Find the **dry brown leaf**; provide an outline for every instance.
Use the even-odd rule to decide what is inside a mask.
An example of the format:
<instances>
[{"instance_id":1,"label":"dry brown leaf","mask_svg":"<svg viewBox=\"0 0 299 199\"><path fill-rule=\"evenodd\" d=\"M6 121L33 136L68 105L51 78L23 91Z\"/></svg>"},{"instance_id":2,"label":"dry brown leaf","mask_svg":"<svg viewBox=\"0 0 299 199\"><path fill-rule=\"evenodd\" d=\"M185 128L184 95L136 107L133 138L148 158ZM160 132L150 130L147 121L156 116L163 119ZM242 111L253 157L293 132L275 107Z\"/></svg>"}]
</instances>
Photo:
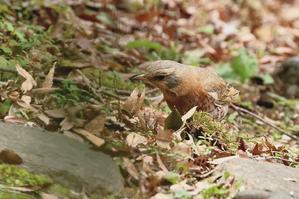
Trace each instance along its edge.
<instances>
[{"instance_id":1,"label":"dry brown leaf","mask_svg":"<svg viewBox=\"0 0 299 199\"><path fill-rule=\"evenodd\" d=\"M156 157L158 165L162 171L163 173L168 172L168 170L166 166L164 164L161 158L158 153L156 153Z\"/></svg>"},{"instance_id":2,"label":"dry brown leaf","mask_svg":"<svg viewBox=\"0 0 299 199\"><path fill-rule=\"evenodd\" d=\"M37 85L36 81L33 78L29 73L18 64L16 65L16 69L18 73L18 74L25 78L25 80L22 84L21 86L21 90L25 93L29 91L35 86Z\"/></svg>"},{"instance_id":3,"label":"dry brown leaf","mask_svg":"<svg viewBox=\"0 0 299 199\"><path fill-rule=\"evenodd\" d=\"M181 156L186 158L190 158L192 155L192 150L191 146L183 142L181 142L177 143L172 149L172 152L180 155Z\"/></svg>"},{"instance_id":4,"label":"dry brown leaf","mask_svg":"<svg viewBox=\"0 0 299 199\"><path fill-rule=\"evenodd\" d=\"M126 141L128 145L129 146L134 148L136 147L140 144L142 144L146 145L148 141L147 142L147 138L143 136L136 133L131 133L126 137Z\"/></svg>"},{"instance_id":5,"label":"dry brown leaf","mask_svg":"<svg viewBox=\"0 0 299 199\"><path fill-rule=\"evenodd\" d=\"M299 7L295 7L297 6L293 7L285 7L281 9L281 13L280 13L283 19L287 21L292 21L298 19L299 19Z\"/></svg>"},{"instance_id":6,"label":"dry brown leaf","mask_svg":"<svg viewBox=\"0 0 299 199\"><path fill-rule=\"evenodd\" d=\"M140 179L139 178L139 174L138 171L132 162L127 158L123 158L123 165L127 172L136 180Z\"/></svg>"},{"instance_id":7,"label":"dry brown leaf","mask_svg":"<svg viewBox=\"0 0 299 199\"><path fill-rule=\"evenodd\" d=\"M77 128L72 130L74 131L74 132L84 137L85 138L97 147L101 147L105 142L102 138L100 138L85 130L83 129Z\"/></svg>"},{"instance_id":8,"label":"dry brown leaf","mask_svg":"<svg viewBox=\"0 0 299 199\"><path fill-rule=\"evenodd\" d=\"M156 194L149 199L173 199L173 194L169 193L171 194L160 193L158 193Z\"/></svg>"},{"instance_id":9,"label":"dry brown leaf","mask_svg":"<svg viewBox=\"0 0 299 199\"><path fill-rule=\"evenodd\" d=\"M48 110L44 112L49 116L53 118L59 119L64 118L66 117L66 113L64 109L51 109L53 110Z\"/></svg>"},{"instance_id":10,"label":"dry brown leaf","mask_svg":"<svg viewBox=\"0 0 299 199\"><path fill-rule=\"evenodd\" d=\"M44 82L42 84L42 88L51 88L53 85L53 81L55 70L55 64L49 71L46 77L45 78Z\"/></svg>"},{"instance_id":11,"label":"dry brown leaf","mask_svg":"<svg viewBox=\"0 0 299 199\"><path fill-rule=\"evenodd\" d=\"M141 94L137 88L135 88L132 92L130 96L124 103L122 107L122 108L125 112L129 114L129 116L134 116L139 110L142 106L144 101L145 93L144 89Z\"/></svg>"},{"instance_id":12,"label":"dry brown leaf","mask_svg":"<svg viewBox=\"0 0 299 199\"><path fill-rule=\"evenodd\" d=\"M25 124L26 122L24 119L16 116L5 116L4 119L4 121L8 123L21 124Z\"/></svg>"},{"instance_id":13,"label":"dry brown leaf","mask_svg":"<svg viewBox=\"0 0 299 199\"><path fill-rule=\"evenodd\" d=\"M102 115L99 115L97 116L90 121L90 122L85 125L84 129L85 129L90 132L96 135L100 135L100 133L104 130L106 118Z\"/></svg>"},{"instance_id":14,"label":"dry brown leaf","mask_svg":"<svg viewBox=\"0 0 299 199\"><path fill-rule=\"evenodd\" d=\"M41 120L44 124L49 125L50 123L50 118L46 115L42 113L39 113L37 116L39 120Z\"/></svg>"},{"instance_id":15,"label":"dry brown leaf","mask_svg":"<svg viewBox=\"0 0 299 199\"><path fill-rule=\"evenodd\" d=\"M72 129L74 126L74 124L70 117L65 117L63 121L60 123L61 129L63 131Z\"/></svg>"},{"instance_id":16,"label":"dry brown leaf","mask_svg":"<svg viewBox=\"0 0 299 199\"><path fill-rule=\"evenodd\" d=\"M170 149L170 144L173 138L173 130L169 129L167 129L160 131L156 136L156 142L159 147L167 149Z\"/></svg>"},{"instance_id":17,"label":"dry brown leaf","mask_svg":"<svg viewBox=\"0 0 299 199\"><path fill-rule=\"evenodd\" d=\"M8 95L8 98L13 101L14 101L14 102L18 100L20 96L20 93L16 91L12 91L14 92L10 92Z\"/></svg>"},{"instance_id":18,"label":"dry brown leaf","mask_svg":"<svg viewBox=\"0 0 299 199\"><path fill-rule=\"evenodd\" d=\"M31 101L31 97L26 95L23 95L21 98L22 101L29 105L30 105Z\"/></svg>"},{"instance_id":19,"label":"dry brown leaf","mask_svg":"<svg viewBox=\"0 0 299 199\"><path fill-rule=\"evenodd\" d=\"M61 90L60 88L35 88L37 89L32 89L32 93L35 94L47 94L55 92Z\"/></svg>"},{"instance_id":20,"label":"dry brown leaf","mask_svg":"<svg viewBox=\"0 0 299 199\"><path fill-rule=\"evenodd\" d=\"M273 39L274 34L275 30L273 27L274 26L266 25L264 26L262 26L255 30L255 32L258 38L263 41L266 42L271 42Z\"/></svg>"},{"instance_id":21,"label":"dry brown leaf","mask_svg":"<svg viewBox=\"0 0 299 199\"><path fill-rule=\"evenodd\" d=\"M42 192L41 194L40 194L42 199L60 199L58 197L52 194L50 194Z\"/></svg>"},{"instance_id":22,"label":"dry brown leaf","mask_svg":"<svg viewBox=\"0 0 299 199\"><path fill-rule=\"evenodd\" d=\"M176 192L182 190L189 191L193 191L194 189L194 187L187 184L187 178L186 180L182 180L182 181L176 184L170 186L170 190L173 192Z\"/></svg>"}]
</instances>

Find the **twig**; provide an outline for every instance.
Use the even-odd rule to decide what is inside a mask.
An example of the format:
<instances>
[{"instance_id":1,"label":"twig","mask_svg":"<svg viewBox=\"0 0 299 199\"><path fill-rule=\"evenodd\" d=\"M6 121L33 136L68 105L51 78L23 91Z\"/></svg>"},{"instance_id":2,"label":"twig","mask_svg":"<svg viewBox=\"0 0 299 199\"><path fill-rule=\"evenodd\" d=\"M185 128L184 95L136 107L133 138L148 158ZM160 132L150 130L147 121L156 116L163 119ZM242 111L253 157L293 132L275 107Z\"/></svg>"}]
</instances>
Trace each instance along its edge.
<instances>
[{"instance_id":1,"label":"twig","mask_svg":"<svg viewBox=\"0 0 299 199\"><path fill-rule=\"evenodd\" d=\"M265 124L266 124L278 131L286 135L295 140L299 141L299 137L296 136L288 132L287 132L274 124L269 121L268 121L261 116L254 113L244 108L243 108L231 103L230 106L235 110L239 112L242 112L251 116L259 120Z\"/></svg>"}]
</instances>

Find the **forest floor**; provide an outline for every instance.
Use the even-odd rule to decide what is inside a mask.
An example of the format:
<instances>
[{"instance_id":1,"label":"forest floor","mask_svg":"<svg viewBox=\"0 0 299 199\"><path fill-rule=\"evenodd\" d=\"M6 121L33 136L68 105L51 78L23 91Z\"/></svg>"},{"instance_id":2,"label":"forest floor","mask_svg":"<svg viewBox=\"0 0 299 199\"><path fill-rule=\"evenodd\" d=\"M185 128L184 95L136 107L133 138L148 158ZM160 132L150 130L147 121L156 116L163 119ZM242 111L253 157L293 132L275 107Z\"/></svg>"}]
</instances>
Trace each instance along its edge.
<instances>
[{"instance_id":1,"label":"forest floor","mask_svg":"<svg viewBox=\"0 0 299 199\"><path fill-rule=\"evenodd\" d=\"M0 114L1 121L41 127L49 131L58 131L65 134L70 132L85 139L95 148L112 156L119 164L127 186L121 195L131 198L149 197L166 193L178 198L192 198L196 190L204 198L222 198L233 197L240 186L237 180L233 181L229 177L227 182L214 181L203 189L198 182L208 177L213 171L216 165L213 160L231 156L241 156L247 158L263 158L270 162L276 162L292 167L299 167L299 100L288 98L283 91L288 86L274 76L281 62L289 57L299 55L299 5L297 1L286 1L230 0L216 1L204 0L200 1L160 0L145 1L139 0L130 0L82 1L78 0L58 1L37 0L17 1L8 0L0 4ZM274 128L255 117L240 111L230 110L228 115L223 121L215 121L205 112L191 112L183 117L171 113L159 90L139 82L130 82L129 77L139 72L138 66L144 62L162 59L174 60L186 64L203 67L212 66L226 80L240 91L239 106L261 116L267 121L280 129ZM177 131L164 128L167 116L167 126L177 122L182 124ZM185 122L192 117L192 123Z\"/></svg>"}]
</instances>

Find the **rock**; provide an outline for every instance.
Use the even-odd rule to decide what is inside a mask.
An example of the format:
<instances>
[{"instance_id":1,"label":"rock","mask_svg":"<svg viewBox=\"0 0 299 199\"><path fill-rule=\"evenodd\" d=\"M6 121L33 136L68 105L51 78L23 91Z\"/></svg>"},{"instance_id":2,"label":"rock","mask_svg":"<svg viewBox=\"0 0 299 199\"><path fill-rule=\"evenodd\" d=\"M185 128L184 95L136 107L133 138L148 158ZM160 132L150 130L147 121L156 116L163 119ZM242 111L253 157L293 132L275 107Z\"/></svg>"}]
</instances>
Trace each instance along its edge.
<instances>
[{"instance_id":1,"label":"rock","mask_svg":"<svg viewBox=\"0 0 299 199\"><path fill-rule=\"evenodd\" d=\"M279 164L262 161L258 161L246 158L233 158L219 165L218 169L214 175L218 175L226 171L233 175L237 179L241 179L245 190L243 190L237 194L236 198L241 199L278 199L299 198L299 169L289 167Z\"/></svg>"},{"instance_id":2,"label":"rock","mask_svg":"<svg viewBox=\"0 0 299 199\"><path fill-rule=\"evenodd\" d=\"M279 90L282 91L284 91L284 93L280 93L288 97L297 98L299 98L299 77L298 79L299 73L299 56L295 57L293 57L289 58L282 63L279 70L276 74L275 76L276 78L279 82L278 83L280 86Z\"/></svg>"},{"instance_id":3,"label":"rock","mask_svg":"<svg viewBox=\"0 0 299 199\"><path fill-rule=\"evenodd\" d=\"M0 150L7 149L12 150L22 158L23 162L21 166L35 172L45 174L51 177L57 182L63 185L81 192L83 187L89 194L103 194L112 193L117 194L123 189L123 179L117 166L114 162L111 157L99 151L90 150L87 144L82 143L58 133L47 132L41 129L21 126L13 124L0 123Z\"/></svg>"}]
</instances>

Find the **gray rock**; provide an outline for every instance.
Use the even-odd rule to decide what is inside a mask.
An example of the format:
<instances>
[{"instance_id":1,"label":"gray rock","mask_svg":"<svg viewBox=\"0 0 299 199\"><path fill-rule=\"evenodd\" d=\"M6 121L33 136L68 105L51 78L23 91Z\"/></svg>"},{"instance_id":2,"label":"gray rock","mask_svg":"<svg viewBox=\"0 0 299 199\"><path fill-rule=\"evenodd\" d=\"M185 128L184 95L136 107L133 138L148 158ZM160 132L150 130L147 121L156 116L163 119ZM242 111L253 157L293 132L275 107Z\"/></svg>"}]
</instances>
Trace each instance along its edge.
<instances>
[{"instance_id":1,"label":"gray rock","mask_svg":"<svg viewBox=\"0 0 299 199\"><path fill-rule=\"evenodd\" d=\"M112 192L115 193L119 193L123 187L123 179L117 166L114 162L111 157L101 152L89 149L88 145L69 138L58 133L47 132L41 129L21 126L13 124L0 123L0 150L7 149L15 151L23 160L22 166L32 171L49 175L51 177L56 181L66 186L79 191L84 187L87 192L91 193L104 194Z\"/></svg>"},{"instance_id":2,"label":"gray rock","mask_svg":"<svg viewBox=\"0 0 299 199\"><path fill-rule=\"evenodd\" d=\"M227 171L238 179L242 179L242 184L245 189L239 193L236 198L243 199L267 199L265 198L278 199L299 198L299 168L294 168L288 167L280 164L272 163L244 158L235 158L222 163L215 174L217 175L221 172Z\"/></svg>"}]
</instances>

